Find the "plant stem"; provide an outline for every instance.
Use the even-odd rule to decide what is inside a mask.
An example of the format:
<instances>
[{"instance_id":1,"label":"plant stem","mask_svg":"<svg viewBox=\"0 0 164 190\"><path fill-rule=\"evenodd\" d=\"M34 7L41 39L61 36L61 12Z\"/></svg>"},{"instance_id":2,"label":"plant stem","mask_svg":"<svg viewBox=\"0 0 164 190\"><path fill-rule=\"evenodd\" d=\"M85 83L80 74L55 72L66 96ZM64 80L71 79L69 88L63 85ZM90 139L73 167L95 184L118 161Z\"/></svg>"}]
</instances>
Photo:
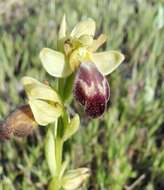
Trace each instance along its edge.
<instances>
[{"instance_id":1,"label":"plant stem","mask_svg":"<svg viewBox=\"0 0 164 190\"><path fill-rule=\"evenodd\" d=\"M63 142L64 144L62 137L62 130L64 129L64 125L63 123L61 124L59 119L57 119L54 126L54 134L55 150L55 156L56 166L56 170L55 175L50 185L49 190L59 190L61 187L60 181L62 168L62 162L63 146ZM58 91L62 100L63 100L63 92L65 81L64 79L59 79L58 82Z\"/></svg>"},{"instance_id":2,"label":"plant stem","mask_svg":"<svg viewBox=\"0 0 164 190\"><path fill-rule=\"evenodd\" d=\"M53 177L50 184L49 183L49 187L48 190L60 190L61 186L61 177L62 165L62 161L63 145L63 141L61 136L60 135L61 126L59 126L59 121L57 120L56 119L55 124L53 130L54 137L55 153L55 166L56 166L54 174L56 174L51 177ZM53 163L53 158L52 160ZM51 163L51 160L49 160L50 161Z\"/></svg>"},{"instance_id":3,"label":"plant stem","mask_svg":"<svg viewBox=\"0 0 164 190\"><path fill-rule=\"evenodd\" d=\"M62 158L63 146L63 142L61 138L57 135L55 138L55 142L56 156L56 167L57 165L56 172L57 176L61 175L60 174L62 163Z\"/></svg>"},{"instance_id":4,"label":"plant stem","mask_svg":"<svg viewBox=\"0 0 164 190\"><path fill-rule=\"evenodd\" d=\"M56 176L59 177L60 175L61 168L62 164L62 160L63 146L63 141L61 136L61 132L63 126L59 126L59 118L55 123L55 137L54 142L55 140L55 145L56 161ZM58 91L62 100L63 97L63 90L65 82L65 79L58 79Z\"/></svg>"}]
</instances>

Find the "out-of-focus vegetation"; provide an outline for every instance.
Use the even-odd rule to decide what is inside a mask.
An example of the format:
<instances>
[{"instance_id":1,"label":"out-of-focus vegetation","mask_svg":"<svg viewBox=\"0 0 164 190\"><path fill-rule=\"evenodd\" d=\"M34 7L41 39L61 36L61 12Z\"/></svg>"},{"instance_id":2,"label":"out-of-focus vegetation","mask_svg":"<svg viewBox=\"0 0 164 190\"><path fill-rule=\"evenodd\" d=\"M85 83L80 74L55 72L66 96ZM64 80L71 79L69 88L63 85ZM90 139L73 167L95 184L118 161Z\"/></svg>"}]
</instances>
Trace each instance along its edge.
<instances>
[{"instance_id":1,"label":"out-of-focus vegetation","mask_svg":"<svg viewBox=\"0 0 164 190\"><path fill-rule=\"evenodd\" d=\"M87 186L81 189L98 190L164 190L164 184L164 69L164 5L162 0L92 0L88 1L78 0L35 0L31 1L27 0L0 0L0 116L1 120L18 105L23 104L25 99L22 87L20 83L20 78L25 75L33 76L41 80L45 80L49 79L52 83L55 79L46 74L38 58L38 54L41 49L46 46L56 49L56 44L57 32L62 14L66 13L70 30L79 20L89 17L95 18L97 25L97 35L102 32L108 34L108 43L101 49L120 49L126 55L126 59L122 65L112 75L108 77L111 89L111 98L109 103L108 110L103 118L96 120L89 121L81 112L81 129L69 143L65 144L65 155L69 153L71 161L71 167L87 166L91 168L92 174ZM0 142L0 190L26 190L47 189L47 185L50 177L44 155L43 141L46 129L41 126L33 135L25 139L14 139ZM73 108L78 112L78 105L73 102Z\"/></svg>"}]
</instances>

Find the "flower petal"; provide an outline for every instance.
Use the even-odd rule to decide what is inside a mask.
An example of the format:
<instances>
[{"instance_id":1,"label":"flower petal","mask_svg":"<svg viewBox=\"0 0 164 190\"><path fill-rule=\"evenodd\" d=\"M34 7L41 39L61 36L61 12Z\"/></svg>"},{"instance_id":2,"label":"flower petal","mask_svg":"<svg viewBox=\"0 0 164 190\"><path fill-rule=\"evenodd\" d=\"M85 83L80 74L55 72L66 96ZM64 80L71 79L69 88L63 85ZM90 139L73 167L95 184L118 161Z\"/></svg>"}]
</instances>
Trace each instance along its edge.
<instances>
[{"instance_id":1,"label":"flower petal","mask_svg":"<svg viewBox=\"0 0 164 190\"><path fill-rule=\"evenodd\" d=\"M114 71L121 63L124 59L124 55L119 52L115 51L106 51L108 52L93 53L92 56L93 56L92 59L95 64L100 72L104 75L107 75Z\"/></svg>"},{"instance_id":2,"label":"flower petal","mask_svg":"<svg viewBox=\"0 0 164 190\"><path fill-rule=\"evenodd\" d=\"M55 77L67 77L72 72L69 66L66 62L65 59L64 54L61 53L48 48L43 48L41 51L39 56L41 60L43 66L47 72L51 75Z\"/></svg>"},{"instance_id":3,"label":"flower petal","mask_svg":"<svg viewBox=\"0 0 164 190\"><path fill-rule=\"evenodd\" d=\"M67 26L65 14L64 14L61 22L58 36L60 40L61 39L64 38L66 36L66 32Z\"/></svg>"},{"instance_id":4,"label":"flower petal","mask_svg":"<svg viewBox=\"0 0 164 190\"><path fill-rule=\"evenodd\" d=\"M105 43L107 39L106 35L102 34L95 40L94 40L92 44L89 48L90 51L95 52L99 47Z\"/></svg>"},{"instance_id":5,"label":"flower petal","mask_svg":"<svg viewBox=\"0 0 164 190\"><path fill-rule=\"evenodd\" d=\"M61 105L57 104L54 105L54 104L50 102L48 104L48 102L36 99L30 99L29 102L29 104L33 113L35 119L38 124L41 125L45 126L49 124L50 123L54 122L56 119L57 118L62 114L63 110Z\"/></svg>"},{"instance_id":6,"label":"flower petal","mask_svg":"<svg viewBox=\"0 0 164 190\"><path fill-rule=\"evenodd\" d=\"M73 29L71 33L71 36L74 37L78 38L82 36L83 35L87 35L94 36L95 32L96 25L94 20L90 18L89 19L79 22Z\"/></svg>"},{"instance_id":7,"label":"flower petal","mask_svg":"<svg viewBox=\"0 0 164 190\"><path fill-rule=\"evenodd\" d=\"M29 99L35 99L46 100L61 104L61 102L60 98L57 93L57 92L53 90L50 86L46 85L31 77L27 77L27 76L22 78L22 82L24 86L26 92Z\"/></svg>"},{"instance_id":8,"label":"flower petal","mask_svg":"<svg viewBox=\"0 0 164 190\"><path fill-rule=\"evenodd\" d=\"M83 45L82 46L86 47L90 47L92 45L93 41L93 37L88 35L83 35L79 38L79 42Z\"/></svg>"}]
</instances>

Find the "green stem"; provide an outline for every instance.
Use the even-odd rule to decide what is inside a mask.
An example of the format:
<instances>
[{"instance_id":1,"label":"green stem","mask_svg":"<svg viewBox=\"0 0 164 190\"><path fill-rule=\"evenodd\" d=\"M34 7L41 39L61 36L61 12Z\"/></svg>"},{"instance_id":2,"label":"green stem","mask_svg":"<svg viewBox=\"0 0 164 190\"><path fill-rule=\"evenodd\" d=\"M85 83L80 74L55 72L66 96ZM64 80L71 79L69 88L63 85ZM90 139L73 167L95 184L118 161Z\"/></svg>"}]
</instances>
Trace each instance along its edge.
<instances>
[{"instance_id":1,"label":"green stem","mask_svg":"<svg viewBox=\"0 0 164 190\"><path fill-rule=\"evenodd\" d=\"M54 136L55 148L55 152L56 170L55 175L52 180L49 187L49 190L59 190L61 187L60 181L62 169L62 161L63 147L63 143L64 143L62 138L62 134L64 129L64 123L67 123L67 118L63 116L57 120L56 121L54 127ZM63 92L65 83L65 79L59 79L58 82L58 91L62 100L63 100L63 105L64 103L63 96ZM69 87L67 90L69 89L68 95L66 96L70 95L71 90L71 87ZM72 84L70 80L67 85L70 83ZM59 121L63 120L62 121L62 122ZM69 85L71 86L73 85ZM66 97L65 98L66 100Z\"/></svg>"},{"instance_id":2,"label":"green stem","mask_svg":"<svg viewBox=\"0 0 164 190\"><path fill-rule=\"evenodd\" d=\"M59 119L58 119L55 125L55 137L54 142L55 140L55 145L56 161L56 175L57 177L61 175L60 174L62 164L62 160L63 146L63 141L61 135L61 131L64 126L59 126ZM58 91L61 97L62 100L63 98L63 91L64 87L65 79L58 79Z\"/></svg>"},{"instance_id":3,"label":"green stem","mask_svg":"<svg viewBox=\"0 0 164 190\"><path fill-rule=\"evenodd\" d=\"M55 142L56 156L56 167L57 165L56 171L56 175L59 176L60 174L62 164L62 160L63 146L63 142L61 138L57 135L55 138Z\"/></svg>"},{"instance_id":4,"label":"green stem","mask_svg":"<svg viewBox=\"0 0 164 190\"><path fill-rule=\"evenodd\" d=\"M62 161L63 145L63 141L61 136L60 135L61 126L59 126L59 122L60 121L56 120L53 130L54 137L55 151L55 166L56 166L54 175L51 177L53 177L51 183L50 182L48 190L60 190L61 186L61 181L60 177L61 178L62 165ZM51 162L50 159L49 161Z\"/></svg>"}]
</instances>

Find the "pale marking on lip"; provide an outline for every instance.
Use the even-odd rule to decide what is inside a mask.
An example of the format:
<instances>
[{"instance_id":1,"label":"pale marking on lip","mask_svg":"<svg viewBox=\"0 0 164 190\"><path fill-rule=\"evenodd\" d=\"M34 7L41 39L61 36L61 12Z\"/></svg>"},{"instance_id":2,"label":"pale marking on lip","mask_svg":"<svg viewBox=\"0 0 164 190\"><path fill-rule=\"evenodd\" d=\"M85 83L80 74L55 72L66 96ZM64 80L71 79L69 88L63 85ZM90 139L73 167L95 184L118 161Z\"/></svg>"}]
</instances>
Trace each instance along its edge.
<instances>
[{"instance_id":1,"label":"pale marking on lip","mask_svg":"<svg viewBox=\"0 0 164 190\"><path fill-rule=\"evenodd\" d=\"M95 86L93 82L91 82L91 85L89 85L81 79L79 81L82 88L83 90L84 88L85 95L88 96L92 96L97 93L96 92Z\"/></svg>"},{"instance_id":2,"label":"pale marking on lip","mask_svg":"<svg viewBox=\"0 0 164 190\"><path fill-rule=\"evenodd\" d=\"M104 95L106 95L106 84L105 77L102 82L102 86L101 84L98 84L98 88L100 92Z\"/></svg>"},{"instance_id":3,"label":"pale marking on lip","mask_svg":"<svg viewBox=\"0 0 164 190\"><path fill-rule=\"evenodd\" d=\"M105 88L104 84L105 85L103 81L103 86L99 84L97 86L98 89L96 89L96 87L93 81L92 80L91 85L89 85L81 79L79 79L80 84L86 95L87 96L93 96L98 93L103 94L101 95L106 95L105 92Z\"/></svg>"},{"instance_id":4,"label":"pale marking on lip","mask_svg":"<svg viewBox=\"0 0 164 190\"><path fill-rule=\"evenodd\" d=\"M93 69L93 65L89 63L85 62L87 63L81 63L82 67L88 70L89 71Z\"/></svg>"}]
</instances>

